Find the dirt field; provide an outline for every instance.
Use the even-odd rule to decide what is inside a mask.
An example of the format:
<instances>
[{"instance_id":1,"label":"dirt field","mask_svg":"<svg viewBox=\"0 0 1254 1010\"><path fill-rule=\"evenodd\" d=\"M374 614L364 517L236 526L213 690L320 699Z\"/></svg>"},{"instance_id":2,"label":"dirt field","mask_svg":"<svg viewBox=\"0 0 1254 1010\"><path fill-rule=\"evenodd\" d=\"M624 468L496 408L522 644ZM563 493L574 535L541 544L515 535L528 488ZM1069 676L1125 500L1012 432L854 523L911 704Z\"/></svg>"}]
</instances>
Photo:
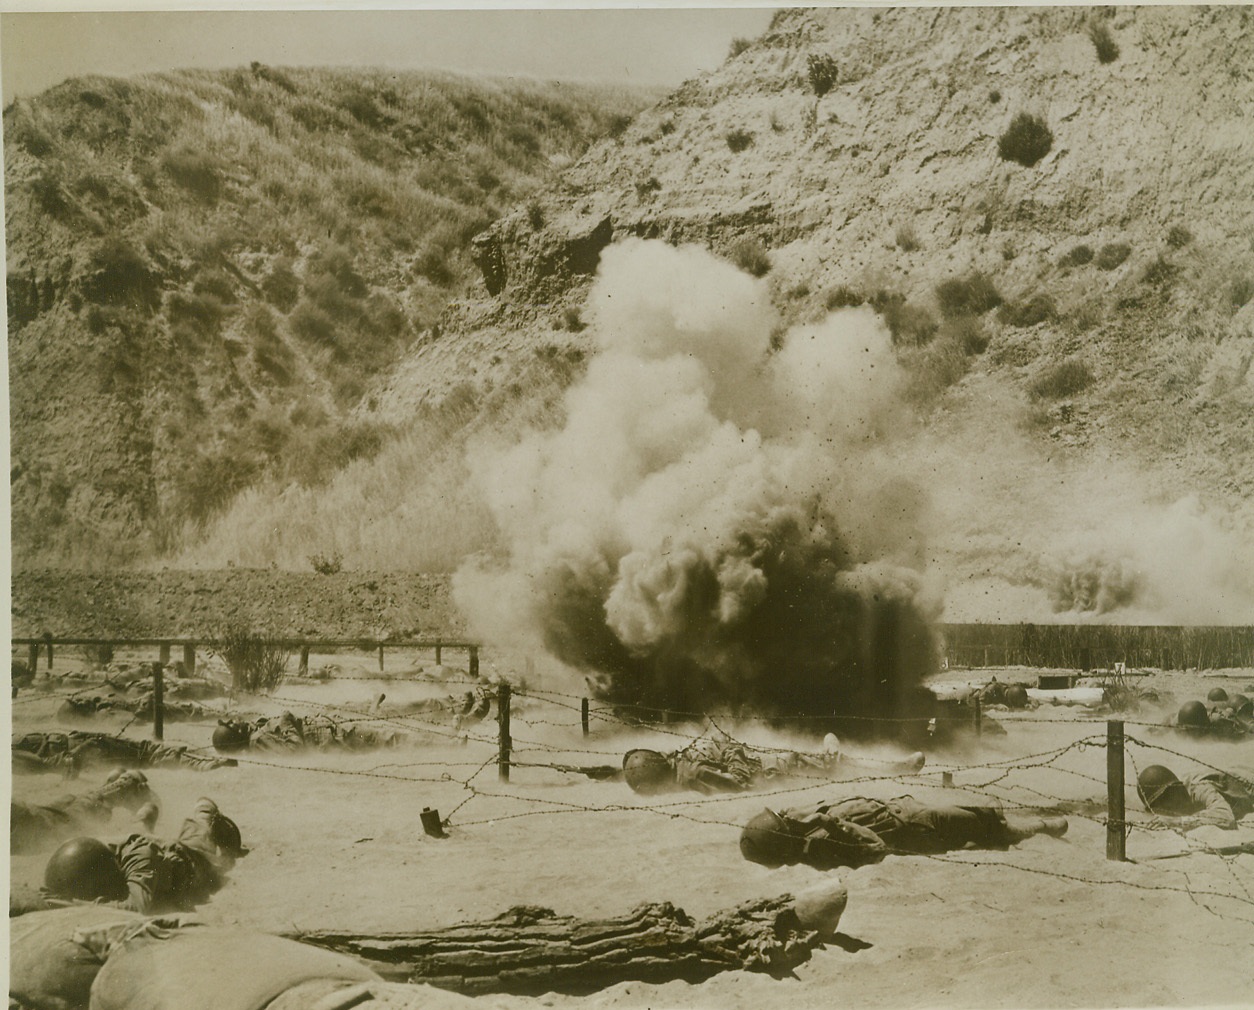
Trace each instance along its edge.
<instances>
[{"instance_id":1,"label":"dirt field","mask_svg":"<svg viewBox=\"0 0 1254 1010\"><path fill-rule=\"evenodd\" d=\"M1083 709L1048 705L1025 713L989 712L1006 729L933 754L919 776L840 783L801 781L767 793L712 799L686 793L644 800L625 786L538 767L514 767L509 784L498 782L494 722L479 723L464 742L428 733L421 745L363 754L272 757L206 773L161 769L148 773L163 802L159 833L172 835L198 795L209 795L236 820L252 850L202 915L209 921L279 931L331 928L367 932L433 927L492 917L515 903L539 904L564 914L612 917L648 900L667 900L699 918L747 899L797 891L817 881L819 872L802 866L771 870L743 861L737 849L738 827L765 805L784 806L857 793L887 796L903 794L949 802L1037 805L1104 795L1105 765L1104 739L1105 717ZM838 939L786 980L734 971L700 984L621 984L588 997L483 997L488 1006L698 1007L1067 1007L1249 1005L1254 920L1254 855L1150 858L1185 852L1190 843L1174 832L1132 830L1126 864L1106 861L1104 822L1074 815L1066 838L1036 837L1006 852L962 852L939 858L899 857L841 874L851 896ZM582 738L575 685L563 693L516 695L512 719L516 762L615 765L630 745L674 749L701 728L675 725L645 732L608 721L593 703L592 735ZM1149 762L1190 770L1185 754L1221 767L1254 766L1254 744L1201 744L1155 728L1160 712L1128 716L1128 778ZM381 689L389 694L382 710L446 686L371 680L371 663L336 657L343 681L282 687L269 709L368 704ZM1230 691L1254 683L1251 670L1201 675L1159 674L1139 682L1175 692L1177 704L1220 684ZM14 732L55 725L57 700L23 692L14 706ZM66 782L42 775L14 779L15 797L34 800L66 791ZM724 727L743 740L818 750L817 740L786 740L755 724ZM11 859L12 884L39 884L45 853ZM206 746L211 723L167 725L166 738ZM418 816L428 805L450 820L449 839L425 837ZM103 780L105 770L92 770L68 787L82 792ZM941 772L953 771L956 789L941 789ZM1132 820L1147 820L1130 790ZM1031 672L1008 670L999 679L1031 679ZM1254 826L1223 836L1254 840ZM107 717L98 728L119 729L122 717ZM126 734L146 735L150 727L132 724Z\"/></svg>"}]
</instances>

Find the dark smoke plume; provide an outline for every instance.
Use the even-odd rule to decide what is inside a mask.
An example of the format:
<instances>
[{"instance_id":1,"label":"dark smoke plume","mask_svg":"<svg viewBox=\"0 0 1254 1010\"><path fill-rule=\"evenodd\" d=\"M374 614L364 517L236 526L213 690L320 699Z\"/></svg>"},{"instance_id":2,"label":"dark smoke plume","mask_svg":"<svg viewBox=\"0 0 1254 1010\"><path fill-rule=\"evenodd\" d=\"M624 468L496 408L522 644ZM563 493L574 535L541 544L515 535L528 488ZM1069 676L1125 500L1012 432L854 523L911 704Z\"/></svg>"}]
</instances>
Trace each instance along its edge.
<instances>
[{"instance_id":1,"label":"dark smoke plume","mask_svg":"<svg viewBox=\"0 0 1254 1010\"><path fill-rule=\"evenodd\" d=\"M856 309L789 333L779 353L767 354L775 318L766 286L700 250L634 240L607 250L589 302L598 348L585 376L566 396L566 423L560 431L530 433L513 446L480 447L470 462L512 552L501 563L466 566L455 579L456 598L480 635L503 644L530 640L593 681L605 701L689 712L740 710L851 732L894 725L857 720L903 714L918 702L920 679L936 665L932 625L940 607L914 564L923 556L919 525L927 506L920 492L892 475L882 450L894 424L899 378L888 335L871 313Z\"/></svg>"}]
</instances>

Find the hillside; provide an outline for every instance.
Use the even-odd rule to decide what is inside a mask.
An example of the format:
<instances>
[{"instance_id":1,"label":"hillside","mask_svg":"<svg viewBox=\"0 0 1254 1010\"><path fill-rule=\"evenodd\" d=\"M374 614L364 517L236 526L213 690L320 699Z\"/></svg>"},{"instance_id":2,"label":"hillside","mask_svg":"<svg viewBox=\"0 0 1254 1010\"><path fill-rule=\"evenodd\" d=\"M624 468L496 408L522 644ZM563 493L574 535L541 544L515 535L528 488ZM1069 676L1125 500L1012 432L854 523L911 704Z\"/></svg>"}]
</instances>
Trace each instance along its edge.
<instances>
[{"instance_id":1,"label":"hillside","mask_svg":"<svg viewBox=\"0 0 1254 1010\"><path fill-rule=\"evenodd\" d=\"M178 546L186 530L216 514L243 489L265 479L315 489L346 464L376 454L392 435L391 425L355 412L369 384L433 326L450 297L466 290L473 273L467 240L581 154L592 138L624 123L650 96L638 91L517 80L465 79L450 75L272 68L257 64L235 71L170 73L130 79L81 78L7 107L4 116L14 564L117 566Z\"/></svg>"},{"instance_id":2,"label":"hillside","mask_svg":"<svg viewBox=\"0 0 1254 1010\"><path fill-rule=\"evenodd\" d=\"M642 114L618 137L603 140L551 185L473 240L483 286L447 309L438 335L416 347L375 392L378 418L398 424L451 398L497 409L545 362L573 362L573 376L606 340L605 300L614 283L593 280L605 253L636 237L700 245L762 277L775 315L758 338L761 362L798 343L833 310L844 311L824 326L855 333L871 309L891 338L893 362L903 373L891 435L861 459L913 487L914 560L937 579L949 619L1041 619L1115 613L1124 621L1242 621L1254 606L1254 426L1254 192L1254 144L1245 113L1254 98L1251 11L1238 7L784 10L765 34ZM466 470L450 464L408 486L430 504L391 553L397 564L421 560L426 530L450 530L473 514L477 530L494 530L484 482L465 491ZM199 558L289 563L303 555L287 535L260 537L289 514L280 497L266 497L230 514ZM365 565L379 561L367 530L388 516L368 503L336 536L361 545ZM691 285L676 294L675 318L707 300ZM507 539L477 539L467 531L463 549L513 550ZM642 274L638 284L669 285L664 269ZM557 404L542 417L559 424L565 408ZM869 496L853 512L880 508Z\"/></svg>"}]
</instances>

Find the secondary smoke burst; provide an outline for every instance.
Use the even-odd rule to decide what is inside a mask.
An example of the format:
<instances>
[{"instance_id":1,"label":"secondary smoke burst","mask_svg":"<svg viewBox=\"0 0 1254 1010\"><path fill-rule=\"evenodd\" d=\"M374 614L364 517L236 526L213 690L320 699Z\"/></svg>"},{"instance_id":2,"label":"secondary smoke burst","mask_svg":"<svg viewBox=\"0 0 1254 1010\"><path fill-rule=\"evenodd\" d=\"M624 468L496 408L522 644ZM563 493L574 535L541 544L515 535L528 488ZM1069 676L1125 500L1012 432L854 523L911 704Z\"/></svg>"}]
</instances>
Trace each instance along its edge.
<instances>
[{"instance_id":1,"label":"secondary smoke burst","mask_svg":"<svg viewBox=\"0 0 1254 1010\"><path fill-rule=\"evenodd\" d=\"M789 333L780 352L767 354L777 321L765 285L699 249L632 240L607 250L589 301L597 349L584 378L567 392L565 424L560 430L528 433L514 445L478 446L470 463L511 551L503 563L465 565L454 580L454 595L477 633L497 642L535 641L564 663L585 673L607 701L698 712L745 706L780 717L890 715L911 706L920 678L935 666L932 623L940 609L918 568L923 495L899 479L888 479L876 453L894 429L899 377L888 334L871 312L853 309Z\"/></svg>"}]
</instances>

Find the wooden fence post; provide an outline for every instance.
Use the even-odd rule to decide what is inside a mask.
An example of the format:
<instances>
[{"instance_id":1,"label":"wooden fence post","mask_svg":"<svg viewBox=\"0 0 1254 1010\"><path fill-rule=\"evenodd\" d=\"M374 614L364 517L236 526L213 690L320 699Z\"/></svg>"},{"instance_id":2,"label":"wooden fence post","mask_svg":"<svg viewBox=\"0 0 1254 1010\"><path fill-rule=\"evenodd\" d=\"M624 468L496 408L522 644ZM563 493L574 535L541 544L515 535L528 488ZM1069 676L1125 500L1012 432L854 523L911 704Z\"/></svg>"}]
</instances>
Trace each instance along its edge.
<instances>
[{"instance_id":1,"label":"wooden fence post","mask_svg":"<svg viewBox=\"0 0 1254 1010\"><path fill-rule=\"evenodd\" d=\"M977 737L982 736L982 712L980 695L977 692L974 696L974 717L975 729Z\"/></svg>"},{"instance_id":2,"label":"wooden fence post","mask_svg":"<svg viewBox=\"0 0 1254 1010\"><path fill-rule=\"evenodd\" d=\"M169 642L161 642L159 649L159 659L162 665L168 665L170 661L171 651L171 646Z\"/></svg>"},{"instance_id":3,"label":"wooden fence post","mask_svg":"<svg viewBox=\"0 0 1254 1010\"><path fill-rule=\"evenodd\" d=\"M509 769L511 744L510 731L510 711L511 689L509 683L502 683L498 689L499 730L498 777L501 782L508 782L510 775Z\"/></svg>"},{"instance_id":4,"label":"wooden fence post","mask_svg":"<svg viewBox=\"0 0 1254 1010\"><path fill-rule=\"evenodd\" d=\"M153 735L155 740L162 741L164 726L163 675L164 667L162 663L158 662L152 664L153 682Z\"/></svg>"},{"instance_id":5,"label":"wooden fence post","mask_svg":"<svg viewBox=\"0 0 1254 1010\"><path fill-rule=\"evenodd\" d=\"M384 673L384 643L379 643L378 650L378 656L379 672Z\"/></svg>"},{"instance_id":6,"label":"wooden fence post","mask_svg":"<svg viewBox=\"0 0 1254 1010\"><path fill-rule=\"evenodd\" d=\"M309 669L309 656L310 650L308 645L303 645L300 650L300 654L298 672L299 676L307 676Z\"/></svg>"},{"instance_id":7,"label":"wooden fence post","mask_svg":"<svg viewBox=\"0 0 1254 1010\"><path fill-rule=\"evenodd\" d=\"M1126 838L1124 782L1124 725L1122 721L1110 720L1107 724L1107 770L1108 804L1106 855L1108 860L1125 862L1126 856L1125 844Z\"/></svg>"},{"instance_id":8,"label":"wooden fence post","mask_svg":"<svg viewBox=\"0 0 1254 1010\"><path fill-rule=\"evenodd\" d=\"M590 722L589 701L586 697L581 699L581 718L582 732L584 737L588 737L590 730Z\"/></svg>"},{"instance_id":9,"label":"wooden fence post","mask_svg":"<svg viewBox=\"0 0 1254 1010\"><path fill-rule=\"evenodd\" d=\"M442 649L441 642L437 640L435 644L435 665L439 666L442 665L441 660Z\"/></svg>"},{"instance_id":10,"label":"wooden fence post","mask_svg":"<svg viewBox=\"0 0 1254 1010\"><path fill-rule=\"evenodd\" d=\"M478 647L472 644L469 648L469 676L476 679L479 675L479 660Z\"/></svg>"},{"instance_id":11,"label":"wooden fence post","mask_svg":"<svg viewBox=\"0 0 1254 1010\"><path fill-rule=\"evenodd\" d=\"M196 645L191 643L186 643L183 647L183 664L187 675L190 676L194 675L196 667Z\"/></svg>"},{"instance_id":12,"label":"wooden fence post","mask_svg":"<svg viewBox=\"0 0 1254 1010\"><path fill-rule=\"evenodd\" d=\"M34 641L28 644L28 669L33 676L37 671L38 660L40 651L40 645L38 641Z\"/></svg>"}]
</instances>

